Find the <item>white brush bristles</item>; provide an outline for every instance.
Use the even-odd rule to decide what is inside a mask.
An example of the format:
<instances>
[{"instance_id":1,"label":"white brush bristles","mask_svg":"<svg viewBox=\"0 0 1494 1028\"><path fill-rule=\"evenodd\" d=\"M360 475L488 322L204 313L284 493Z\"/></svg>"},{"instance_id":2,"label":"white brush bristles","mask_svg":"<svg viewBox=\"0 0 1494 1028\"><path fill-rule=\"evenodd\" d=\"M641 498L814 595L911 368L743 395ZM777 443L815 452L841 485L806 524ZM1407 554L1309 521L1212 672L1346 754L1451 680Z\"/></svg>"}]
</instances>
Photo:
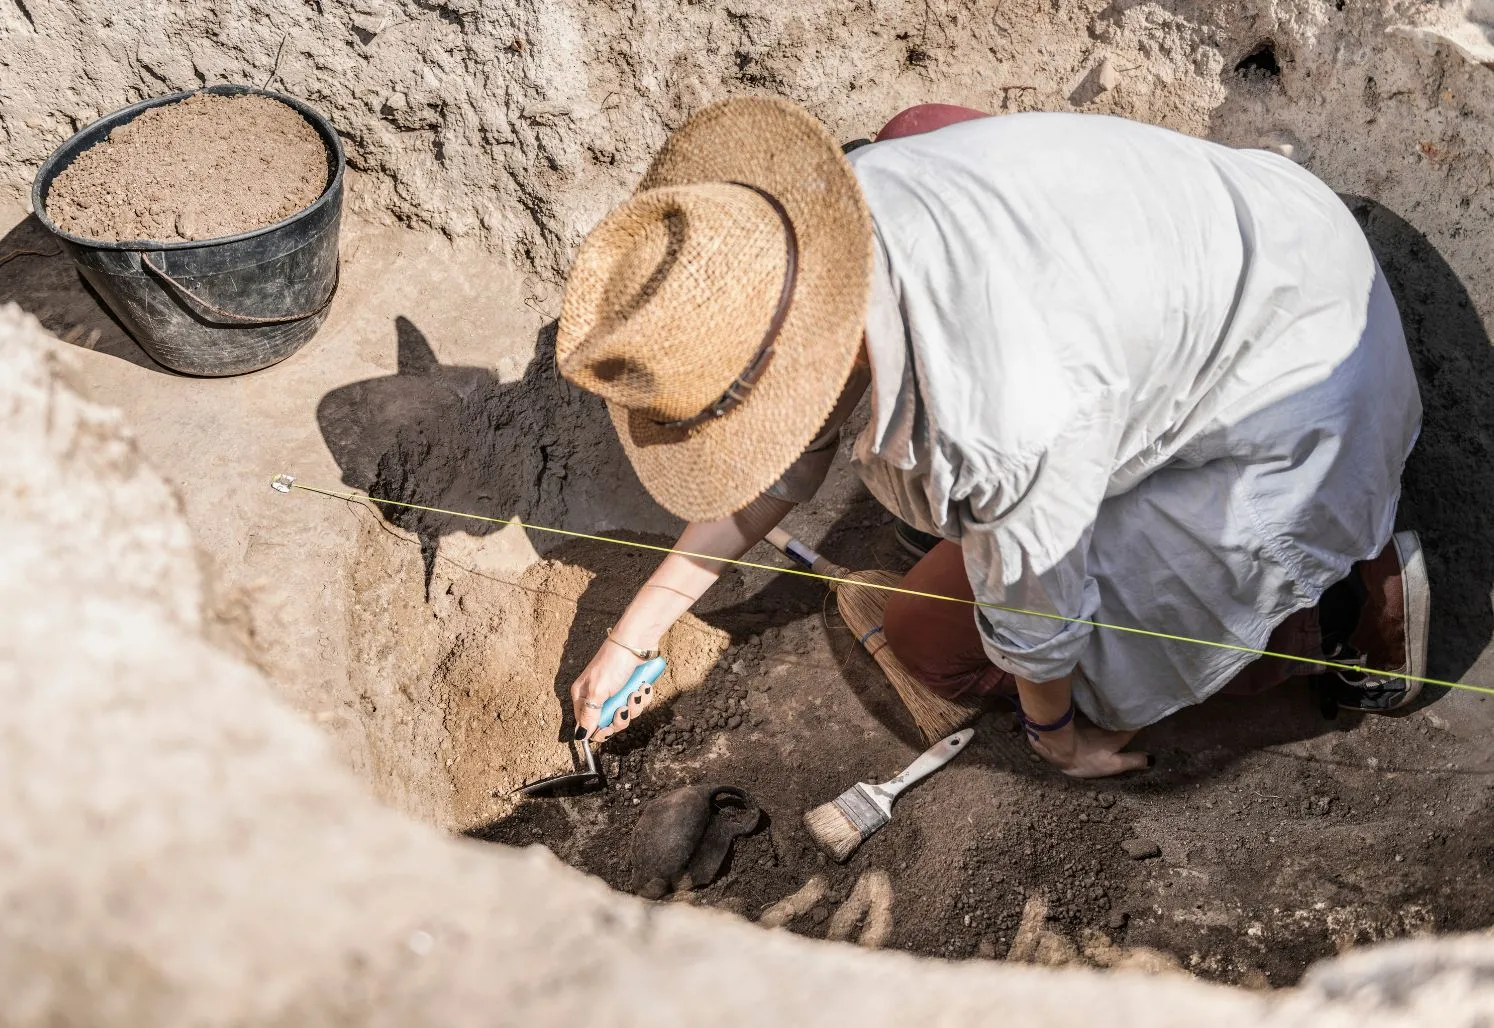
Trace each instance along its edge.
<instances>
[{"instance_id":1,"label":"white brush bristles","mask_svg":"<svg viewBox=\"0 0 1494 1028\"><path fill-rule=\"evenodd\" d=\"M840 805L838 798L806 812L803 819L807 830L825 853L838 863L844 862L859 846L869 832L864 834Z\"/></svg>"}]
</instances>

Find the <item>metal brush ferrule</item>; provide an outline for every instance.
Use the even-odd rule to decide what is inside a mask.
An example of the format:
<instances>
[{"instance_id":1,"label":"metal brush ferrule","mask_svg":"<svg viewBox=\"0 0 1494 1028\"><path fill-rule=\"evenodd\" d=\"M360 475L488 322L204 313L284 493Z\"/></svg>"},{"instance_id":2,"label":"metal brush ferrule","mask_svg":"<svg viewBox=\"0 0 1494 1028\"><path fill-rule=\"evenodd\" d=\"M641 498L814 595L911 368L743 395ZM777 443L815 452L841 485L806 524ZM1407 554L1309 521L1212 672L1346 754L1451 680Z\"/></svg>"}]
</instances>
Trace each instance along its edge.
<instances>
[{"instance_id":1,"label":"metal brush ferrule","mask_svg":"<svg viewBox=\"0 0 1494 1028\"><path fill-rule=\"evenodd\" d=\"M843 794L835 801L837 806L864 838L884 825L890 819L890 814L862 785L858 784Z\"/></svg>"}]
</instances>

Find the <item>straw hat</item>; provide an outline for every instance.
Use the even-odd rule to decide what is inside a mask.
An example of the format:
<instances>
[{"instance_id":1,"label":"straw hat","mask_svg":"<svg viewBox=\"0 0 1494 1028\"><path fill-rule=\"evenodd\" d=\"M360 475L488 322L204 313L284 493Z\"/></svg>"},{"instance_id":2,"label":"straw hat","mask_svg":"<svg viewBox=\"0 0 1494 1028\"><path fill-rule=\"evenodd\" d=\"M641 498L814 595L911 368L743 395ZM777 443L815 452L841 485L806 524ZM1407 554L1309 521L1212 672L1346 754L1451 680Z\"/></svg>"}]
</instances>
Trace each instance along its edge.
<instances>
[{"instance_id":1,"label":"straw hat","mask_svg":"<svg viewBox=\"0 0 1494 1028\"><path fill-rule=\"evenodd\" d=\"M646 488L665 509L688 520L715 520L739 510L779 479L823 427L851 373L860 346L871 267L871 222L858 186L836 141L816 119L790 102L742 97L705 107L669 138L632 198L610 213L584 240L567 282L556 342L556 362L567 380L605 399L625 451Z\"/></svg>"}]
</instances>

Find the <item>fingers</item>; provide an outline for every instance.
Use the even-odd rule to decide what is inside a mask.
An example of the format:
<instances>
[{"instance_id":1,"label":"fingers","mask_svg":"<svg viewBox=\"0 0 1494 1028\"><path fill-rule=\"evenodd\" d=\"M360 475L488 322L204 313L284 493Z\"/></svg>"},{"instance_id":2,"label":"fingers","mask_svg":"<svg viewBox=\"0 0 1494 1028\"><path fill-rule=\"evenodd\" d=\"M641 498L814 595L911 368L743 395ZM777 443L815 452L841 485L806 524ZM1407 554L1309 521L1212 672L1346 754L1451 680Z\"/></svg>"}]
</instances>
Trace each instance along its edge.
<instances>
[{"instance_id":1,"label":"fingers","mask_svg":"<svg viewBox=\"0 0 1494 1028\"><path fill-rule=\"evenodd\" d=\"M1116 753L1100 753L1069 768L1063 769L1065 774L1075 778L1084 779L1107 777L1134 771L1144 770L1152 766L1154 762L1149 754L1138 752L1120 752Z\"/></svg>"},{"instance_id":2,"label":"fingers","mask_svg":"<svg viewBox=\"0 0 1494 1028\"><path fill-rule=\"evenodd\" d=\"M613 698L623 689L637 667L631 656L613 647L604 647L587 669L574 683L571 690L576 742L585 739L601 742L629 726L652 704L657 694L653 682L638 682L624 703ZM603 727L600 723L606 711L613 711L609 723Z\"/></svg>"},{"instance_id":3,"label":"fingers","mask_svg":"<svg viewBox=\"0 0 1494 1028\"><path fill-rule=\"evenodd\" d=\"M645 682L637 691L632 698L632 708L630 720L634 720L650 707L654 699L654 685Z\"/></svg>"},{"instance_id":4,"label":"fingers","mask_svg":"<svg viewBox=\"0 0 1494 1028\"><path fill-rule=\"evenodd\" d=\"M613 718L607 729L599 728L603 707L611 696L624 686L633 667L632 656L612 646L604 645L573 684L571 690L576 742L587 738L599 741L627 724L626 719Z\"/></svg>"},{"instance_id":5,"label":"fingers","mask_svg":"<svg viewBox=\"0 0 1494 1028\"><path fill-rule=\"evenodd\" d=\"M574 738L578 741L594 736L597 731L601 700L593 698L586 679L576 681L572 688L573 714L576 724Z\"/></svg>"},{"instance_id":6,"label":"fingers","mask_svg":"<svg viewBox=\"0 0 1494 1028\"><path fill-rule=\"evenodd\" d=\"M1113 755L1112 762L1115 769L1111 774L1116 774L1144 770L1152 766L1152 759L1148 754L1140 752L1121 752Z\"/></svg>"},{"instance_id":7,"label":"fingers","mask_svg":"<svg viewBox=\"0 0 1494 1028\"><path fill-rule=\"evenodd\" d=\"M605 727L600 727L591 735L592 739L598 742L604 741L614 735L628 727L633 715L627 706L618 710L609 725Z\"/></svg>"},{"instance_id":8,"label":"fingers","mask_svg":"<svg viewBox=\"0 0 1494 1028\"><path fill-rule=\"evenodd\" d=\"M610 724L598 727L591 736L597 742L603 741L628 727L642 711L644 704L643 688L652 688L641 686L636 688L624 703L616 707ZM598 716L594 711L593 718Z\"/></svg>"}]
</instances>

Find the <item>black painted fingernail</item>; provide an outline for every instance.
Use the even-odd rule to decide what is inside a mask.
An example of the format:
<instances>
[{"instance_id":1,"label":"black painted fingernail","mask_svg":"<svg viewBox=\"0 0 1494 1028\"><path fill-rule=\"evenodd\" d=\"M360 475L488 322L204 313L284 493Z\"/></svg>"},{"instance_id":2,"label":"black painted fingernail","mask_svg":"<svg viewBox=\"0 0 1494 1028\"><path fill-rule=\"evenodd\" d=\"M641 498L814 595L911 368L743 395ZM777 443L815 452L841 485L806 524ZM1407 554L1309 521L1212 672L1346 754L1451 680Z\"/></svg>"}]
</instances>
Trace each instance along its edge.
<instances>
[{"instance_id":1,"label":"black painted fingernail","mask_svg":"<svg viewBox=\"0 0 1494 1028\"><path fill-rule=\"evenodd\" d=\"M574 738L577 742L585 739L587 735L587 729L583 726L578 726L575 731Z\"/></svg>"},{"instance_id":2,"label":"black painted fingernail","mask_svg":"<svg viewBox=\"0 0 1494 1028\"><path fill-rule=\"evenodd\" d=\"M1150 769L1156 766L1156 756L1148 754L1146 762L1146 767Z\"/></svg>"},{"instance_id":3,"label":"black painted fingernail","mask_svg":"<svg viewBox=\"0 0 1494 1028\"><path fill-rule=\"evenodd\" d=\"M623 710L618 712L618 717L622 720L627 720L628 716L628 710Z\"/></svg>"},{"instance_id":4,"label":"black painted fingernail","mask_svg":"<svg viewBox=\"0 0 1494 1028\"><path fill-rule=\"evenodd\" d=\"M651 685L650 687L646 687L643 691L645 695L651 695L652 690Z\"/></svg>"},{"instance_id":5,"label":"black painted fingernail","mask_svg":"<svg viewBox=\"0 0 1494 1028\"><path fill-rule=\"evenodd\" d=\"M631 701L632 703L637 704L641 703L642 699L642 695L638 694L634 694Z\"/></svg>"}]
</instances>

